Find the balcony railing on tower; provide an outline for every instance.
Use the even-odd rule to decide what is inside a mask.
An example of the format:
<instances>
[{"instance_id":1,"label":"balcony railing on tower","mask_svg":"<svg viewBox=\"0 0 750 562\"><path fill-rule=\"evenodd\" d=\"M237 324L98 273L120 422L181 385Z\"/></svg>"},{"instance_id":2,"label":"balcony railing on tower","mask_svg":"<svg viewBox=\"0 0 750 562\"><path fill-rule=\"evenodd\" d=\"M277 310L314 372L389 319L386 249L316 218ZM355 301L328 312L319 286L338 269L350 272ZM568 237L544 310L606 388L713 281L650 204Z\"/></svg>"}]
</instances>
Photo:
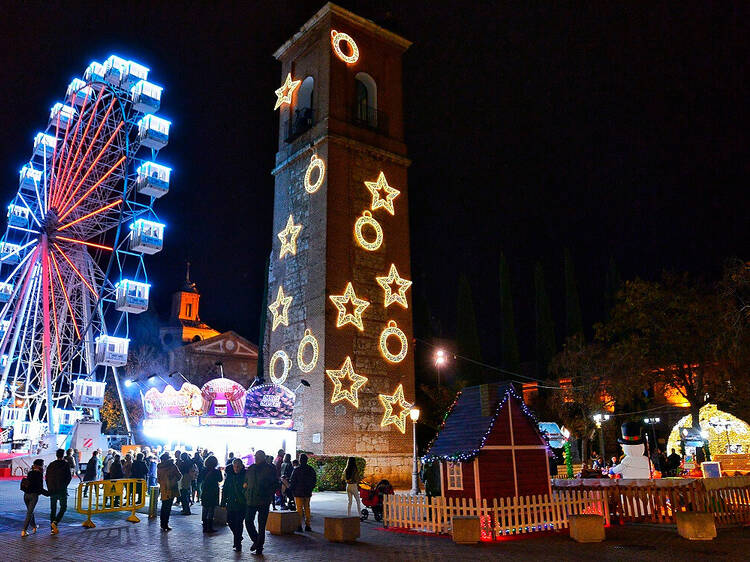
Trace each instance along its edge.
<instances>
[{"instance_id":1,"label":"balcony railing on tower","mask_svg":"<svg viewBox=\"0 0 750 562\"><path fill-rule=\"evenodd\" d=\"M286 122L284 139L286 143L291 143L308 130L311 129L314 123L312 108L295 109L293 116Z\"/></svg>"},{"instance_id":2,"label":"balcony railing on tower","mask_svg":"<svg viewBox=\"0 0 750 562\"><path fill-rule=\"evenodd\" d=\"M388 128L388 117L386 113L371 106L360 103L356 103L352 106L351 119L352 123L358 126L371 129L383 134L387 134Z\"/></svg>"}]
</instances>

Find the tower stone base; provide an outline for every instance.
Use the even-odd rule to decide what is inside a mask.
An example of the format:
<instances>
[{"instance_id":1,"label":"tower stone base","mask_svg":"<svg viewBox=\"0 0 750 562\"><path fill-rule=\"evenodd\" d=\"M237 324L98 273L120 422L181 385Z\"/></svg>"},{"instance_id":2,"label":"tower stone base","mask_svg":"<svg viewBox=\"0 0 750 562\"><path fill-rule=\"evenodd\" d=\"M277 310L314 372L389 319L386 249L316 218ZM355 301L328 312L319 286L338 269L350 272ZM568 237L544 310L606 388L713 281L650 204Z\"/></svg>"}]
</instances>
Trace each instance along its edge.
<instances>
[{"instance_id":1,"label":"tower stone base","mask_svg":"<svg viewBox=\"0 0 750 562\"><path fill-rule=\"evenodd\" d=\"M383 479L387 479L394 488L411 488L411 483L413 464L413 457L395 454L386 454L375 455L369 454L361 455L366 461L366 466L363 478L368 481L376 483Z\"/></svg>"}]
</instances>

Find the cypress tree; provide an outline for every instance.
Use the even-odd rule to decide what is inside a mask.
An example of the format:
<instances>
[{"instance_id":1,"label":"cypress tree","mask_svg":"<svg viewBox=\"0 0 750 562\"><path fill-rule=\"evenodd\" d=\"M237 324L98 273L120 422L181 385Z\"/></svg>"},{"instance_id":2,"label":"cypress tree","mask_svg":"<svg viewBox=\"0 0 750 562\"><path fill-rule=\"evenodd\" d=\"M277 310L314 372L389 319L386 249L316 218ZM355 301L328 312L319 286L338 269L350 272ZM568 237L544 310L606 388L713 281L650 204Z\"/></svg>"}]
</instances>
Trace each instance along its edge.
<instances>
[{"instance_id":1,"label":"cypress tree","mask_svg":"<svg viewBox=\"0 0 750 562\"><path fill-rule=\"evenodd\" d=\"M536 354L537 376L540 378L546 378L547 374L547 369L551 359L556 352L556 347L554 327L551 311L549 298L546 290L543 271L541 263L537 262L535 269L534 281L536 294L535 303L536 347Z\"/></svg>"},{"instance_id":2,"label":"cypress tree","mask_svg":"<svg viewBox=\"0 0 750 562\"><path fill-rule=\"evenodd\" d=\"M500 261L500 290L501 324L500 336L501 336L501 355L502 366L506 369L518 373L520 370L520 357L514 318L513 302L509 271L505 256L501 252Z\"/></svg>"},{"instance_id":3,"label":"cypress tree","mask_svg":"<svg viewBox=\"0 0 750 562\"><path fill-rule=\"evenodd\" d=\"M468 280L465 275L461 273L458 286L457 319L457 327L456 342L458 355L477 361L481 361L481 350L471 290ZM478 365L465 360L460 363L458 370L458 377L462 386L480 384L484 382L482 368Z\"/></svg>"},{"instance_id":4,"label":"cypress tree","mask_svg":"<svg viewBox=\"0 0 750 562\"><path fill-rule=\"evenodd\" d=\"M565 302L566 322L566 336L570 337L579 334L583 334L583 327L578 290L575 277L573 261L569 250L565 248L564 257L564 270L566 298Z\"/></svg>"},{"instance_id":5,"label":"cypress tree","mask_svg":"<svg viewBox=\"0 0 750 562\"><path fill-rule=\"evenodd\" d=\"M265 271L264 287L263 292L261 308L259 318L258 354L258 358L256 376L256 380L261 384L264 380L264 355L266 331L266 321L268 310L268 279L270 272L270 255L266 260L264 271Z\"/></svg>"}]
</instances>

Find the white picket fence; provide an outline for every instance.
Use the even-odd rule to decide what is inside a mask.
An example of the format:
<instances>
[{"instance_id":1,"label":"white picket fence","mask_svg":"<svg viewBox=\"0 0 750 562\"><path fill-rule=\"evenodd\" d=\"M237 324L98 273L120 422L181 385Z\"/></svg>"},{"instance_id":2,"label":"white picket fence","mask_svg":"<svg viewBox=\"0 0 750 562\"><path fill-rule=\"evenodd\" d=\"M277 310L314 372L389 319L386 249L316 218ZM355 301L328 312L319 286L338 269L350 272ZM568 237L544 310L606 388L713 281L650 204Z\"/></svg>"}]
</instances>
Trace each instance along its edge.
<instances>
[{"instance_id":1,"label":"white picket fence","mask_svg":"<svg viewBox=\"0 0 750 562\"><path fill-rule=\"evenodd\" d=\"M401 494L384 496L384 523L386 527L404 528L429 533L450 534L453 516L478 516L480 520L483 540L491 540L510 535L563 529L568 527L568 516L579 514L599 514L604 516L605 524L609 525L609 513L606 495L601 491L562 490L553 492L552 496L542 495L482 500L478 507L473 498L454 498L417 496Z\"/></svg>"}]
</instances>

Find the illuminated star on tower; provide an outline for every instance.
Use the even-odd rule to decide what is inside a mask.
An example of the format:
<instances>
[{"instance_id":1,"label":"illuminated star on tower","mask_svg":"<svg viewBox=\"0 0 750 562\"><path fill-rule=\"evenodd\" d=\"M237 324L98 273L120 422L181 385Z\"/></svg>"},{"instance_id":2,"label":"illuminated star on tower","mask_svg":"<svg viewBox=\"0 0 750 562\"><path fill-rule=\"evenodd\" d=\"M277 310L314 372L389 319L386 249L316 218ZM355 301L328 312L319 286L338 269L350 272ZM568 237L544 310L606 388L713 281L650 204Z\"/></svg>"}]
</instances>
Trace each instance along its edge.
<instances>
[{"instance_id":1,"label":"illuminated star on tower","mask_svg":"<svg viewBox=\"0 0 750 562\"><path fill-rule=\"evenodd\" d=\"M289 73L286 78L285 83L280 88L275 91L277 98L274 108L274 110L278 109L282 105L291 103L293 93L300 84L301 80L291 80L291 74Z\"/></svg>"},{"instance_id":2,"label":"illuminated star on tower","mask_svg":"<svg viewBox=\"0 0 750 562\"><path fill-rule=\"evenodd\" d=\"M356 408L358 408L358 390L367 383L368 379L356 373L352 365L351 359L348 355L343 364L339 370L326 370L326 374L330 378L334 385L334 390L330 401L332 404L345 399L351 403ZM348 389L343 389L343 382L347 379L352 382Z\"/></svg>"},{"instance_id":3,"label":"illuminated star on tower","mask_svg":"<svg viewBox=\"0 0 750 562\"><path fill-rule=\"evenodd\" d=\"M400 193L400 191L388 185L387 179L381 170L376 182L366 181L364 183L372 195L371 211L374 211L379 208L385 208L391 215L395 214L393 201ZM381 197L381 190L385 193L385 198Z\"/></svg>"},{"instance_id":4,"label":"illuminated star on tower","mask_svg":"<svg viewBox=\"0 0 750 562\"><path fill-rule=\"evenodd\" d=\"M276 299L268 308L272 312L273 317L272 332L281 324L288 327L288 311L294 297L284 295L283 286L279 286ZM281 312L278 311L281 307Z\"/></svg>"},{"instance_id":5,"label":"illuminated star on tower","mask_svg":"<svg viewBox=\"0 0 750 562\"><path fill-rule=\"evenodd\" d=\"M385 295L384 307L386 308L394 303L399 303L403 308L408 308L406 296L406 292L412 284L411 281L400 277L397 271L395 264L391 264L388 276L382 277L376 277L377 283L384 289ZM398 288L394 293L393 287L394 283Z\"/></svg>"},{"instance_id":6,"label":"illuminated star on tower","mask_svg":"<svg viewBox=\"0 0 750 562\"><path fill-rule=\"evenodd\" d=\"M357 327L360 331L364 330L362 319L363 311L371 304L367 301L356 297L351 281L349 282L343 295L330 295L329 297L338 310L337 327L341 327L348 323L350 323ZM347 305L350 301L354 308L352 314L347 311Z\"/></svg>"},{"instance_id":7,"label":"illuminated star on tower","mask_svg":"<svg viewBox=\"0 0 750 562\"><path fill-rule=\"evenodd\" d=\"M395 392L392 396L379 394L379 399L385 409L381 424L381 428L391 424L395 425L402 433L405 433L406 419L412 407L410 403L406 402L404 398L402 384L399 384ZM393 415L393 406L397 404L401 408L398 415Z\"/></svg>"},{"instance_id":8,"label":"illuminated star on tower","mask_svg":"<svg viewBox=\"0 0 750 562\"><path fill-rule=\"evenodd\" d=\"M281 260L287 254L296 255L297 247L297 239L302 229L302 224L295 225L293 221L293 216L290 214L285 228L280 232L277 235L281 242L281 247L279 257Z\"/></svg>"}]
</instances>

